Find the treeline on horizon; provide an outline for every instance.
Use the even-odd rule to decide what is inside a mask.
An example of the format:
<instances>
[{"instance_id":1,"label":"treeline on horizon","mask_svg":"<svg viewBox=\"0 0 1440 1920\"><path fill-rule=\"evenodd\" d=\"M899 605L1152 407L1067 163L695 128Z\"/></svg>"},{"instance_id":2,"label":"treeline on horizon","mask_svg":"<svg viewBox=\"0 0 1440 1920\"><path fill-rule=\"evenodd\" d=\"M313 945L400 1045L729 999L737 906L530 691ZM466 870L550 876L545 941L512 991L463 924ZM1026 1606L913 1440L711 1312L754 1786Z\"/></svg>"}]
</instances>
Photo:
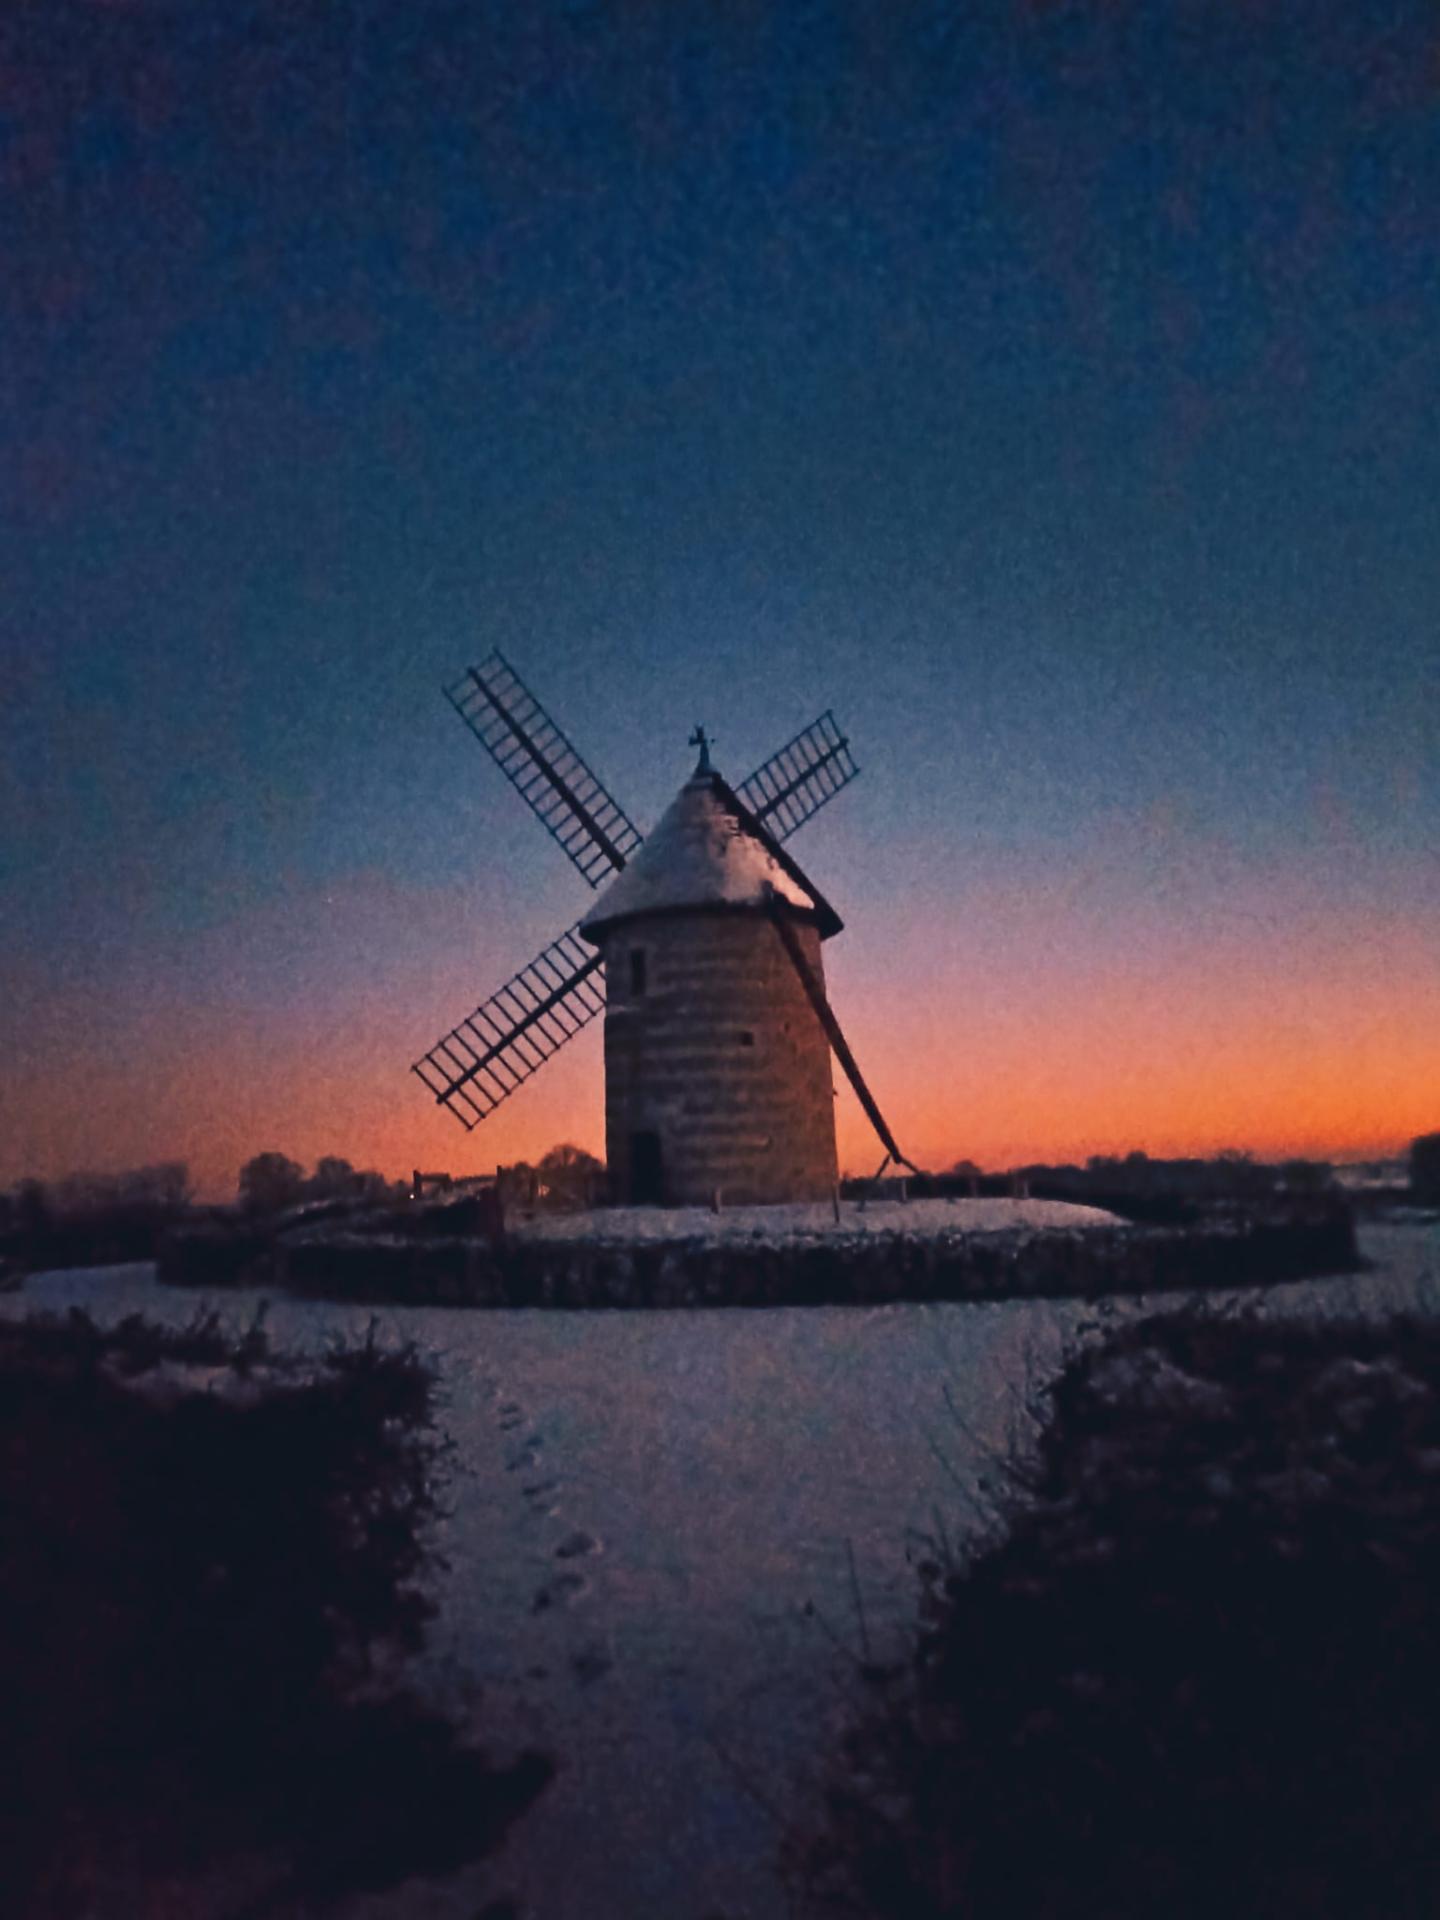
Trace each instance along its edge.
<instances>
[{"instance_id":1,"label":"treeline on horizon","mask_svg":"<svg viewBox=\"0 0 1440 1920\"><path fill-rule=\"evenodd\" d=\"M1259 1160L1246 1150L1231 1149L1212 1156L1153 1157L1138 1149L1122 1155L1091 1155L1083 1166L1073 1163L1033 1163L1013 1168L1003 1175L985 1174L973 1161L962 1160L949 1169L946 1178L1003 1179L1090 1191L1106 1190L1201 1197L1247 1197L1287 1191L1295 1194L1323 1192L1337 1184L1337 1164L1332 1161L1293 1156L1276 1161ZM1430 1201L1440 1199L1440 1136L1439 1132L1416 1137L1407 1155L1360 1164L1378 1169L1407 1164L1411 1192ZM1407 1184L1402 1177L1392 1184Z\"/></svg>"},{"instance_id":2,"label":"treeline on horizon","mask_svg":"<svg viewBox=\"0 0 1440 1920\"><path fill-rule=\"evenodd\" d=\"M160 1232L188 1214L194 1201L188 1166L184 1161L168 1161L115 1172L76 1172L49 1183L29 1178L0 1193L0 1269L8 1262L32 1268L124 1262L150 1258Z\"/></svg>"},{"instance_id":3,"label":"treeline on horizon","mask_svg":"<svg viewBox=\"0 0 1440 1920\"><path fill-rule=\"evenodd\" d=\"M197 1206L187 1163L178 1159L115 1172L80 1171L48 1183L29 1178L0 1193L0 1265L37 1269L151 1259L165 1230L211 1207ZM1092 1155L1084 1165L1033 1163L997 1175L963 1159L933 1180L945 1190L1005 1191L1020 1181L1036 1197L1133 1198L1159 1201L1258 1200L1277 1194L1316 1195L1336 1190L1334 1164L1300 1157L1265 1163L1240 1150L1207 1157L1156 1158L1138 1150L1122 1155ZM239 1171L234 1208L267 1217L305 1204L402 1204L412 1196L410 1183L326 1154L309 1169L281 1152L268 1150L250 1158ZM521 1162L504 1169L512 1192L544 1190L548 1183L577 1200L590 1197L604 1164L584 1150L565 1142L550 1149L535 1163ZM1440 1205L1440 1136L1440 1130L1413 1139L1408 1155L1408 1196L1421 1205Z\"/></svg>"},{"instance_id":4,"label":"treeline on horizon","mask_svg":"<svg viewBox=\"0 0 1440 1920\"><path fill-rule=\"evenodd\" d=\"M30 1178L0 1195L0 1257L31 1268L118 1263L152 1258L161 1234L198 1211L187 1162L171 1161L112 1172L81 1171L49 1183ZM380 1201L404 1198L410 1189L372 1170L358 1170L339 1156L322 1156L311 1172L282 1154L268 1152L253 1157L240 1172L235 1205L251 1211L266 1212L293 1205L341 1198Z\"/></svg>"},{"instance_id":5,"label":"treeline on horizon","mask_svg":"<svg viewBox=\"0 0 1440 1920\"><path fill-rule=\"evenodd\" d=\"M1033 1187L1041 1185L1088 1192L1119 1192L1201 1198L1257 1198L1274 1192L1317 1193L1326 1191L1335 1183L1335 1163L1294 1156L1275 1162L1260 1161L1244 1150L1228 1150L1212 1156L1154 1157L1136 1149L1124 1155L1093 1155L1083 1165L1036 1163L1014 1169L1010 1177L1024 1180Z\"/></svg>"},{"instance_id":6,"label":"treeline on horizon","mask_svg":"<svg viewBox=\"0 0 1440 1920\"><path fill-rule=\"evenodd\" d=\"M112 1264L152 1259L166 1230L199 1216L235 1211L267 1218L298 1208L401 1205L411 1199L411 1185L335 1155L320 1156L311 1170L282 1152L268 1150L253 1156L239 1169L235 1199L226 1209L197 1202L187 1162L170 1161L112 1172L81 1171L48 1183L31 1177L0 1193L0 1277L8 1266L25 1270ZM567 1142L550 1148L537 1163L521 1162L504 1170L511 1194L531 1197L552 1187L581 1196L587 1179L604 1168L594 1156Z\"/></svg>"},{"instance_id":7,"label":"treeline on horizon","mask_svg":"<svg viewBox=\"0 0 1440 1920\"><path fill-rule=\"evenodd\" d=\"M900 1194L910 1198L1026 1196L1033 1199L1062 1200L1099 1206L1135 1223L1159 1226L1188 1226L1215 1215L1287 1216L1374 1210L1407 1201L1424 1206L1440 1205L1440 1132L1413 1140L1408 1159L1363 1164L1373 1176L1359 1183L1342 1179L1334 1162L1294 1157L1268 1163L1238 1149L1207 1157L1154 1158L1139 1149L1123 1155L1093 1155L1083 1164L1030 1163L1001 1173L987 1172L971 1159L960 1160L941 1173L895 1173L884 1179L847 1176L840 1189L847 1198Z\"/></svg>"}]
</instances>

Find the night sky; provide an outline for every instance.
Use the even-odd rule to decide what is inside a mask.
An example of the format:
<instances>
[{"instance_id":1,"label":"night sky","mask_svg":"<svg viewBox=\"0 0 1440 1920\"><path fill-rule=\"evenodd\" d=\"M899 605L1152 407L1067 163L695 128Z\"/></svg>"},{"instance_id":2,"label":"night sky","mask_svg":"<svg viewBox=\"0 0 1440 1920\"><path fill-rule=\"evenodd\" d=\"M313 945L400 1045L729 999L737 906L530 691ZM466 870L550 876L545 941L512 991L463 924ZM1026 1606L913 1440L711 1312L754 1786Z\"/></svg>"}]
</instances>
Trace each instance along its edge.
<instances>
[{"instance_id":1,"label":"night sky","mask_svg":"<svg viewBox=\"0 0 1440 1920\"><path fill-rule=\"evenodd\" d=\"M495 4L13 0L0 15L0 1180L184 1156L214 1194L262 1147L383 1167L486 1168L567 1138L603 1149L598 1029L472 1136L426 1100L409 1062L584 909L589 893L441 698L440 685L499 643L644 827L689 771L697 718L733 780L832 704L865 772L792 846L848 923L826 952L835 1006L903 1147L922 1164L1246 1147L1357 1156L1440 1123L1440 27L1431 0L1063 4ZM840 1099L842 1164L866 1169L881 1157L847 1089Z\"/></svg>"}]
</instances>

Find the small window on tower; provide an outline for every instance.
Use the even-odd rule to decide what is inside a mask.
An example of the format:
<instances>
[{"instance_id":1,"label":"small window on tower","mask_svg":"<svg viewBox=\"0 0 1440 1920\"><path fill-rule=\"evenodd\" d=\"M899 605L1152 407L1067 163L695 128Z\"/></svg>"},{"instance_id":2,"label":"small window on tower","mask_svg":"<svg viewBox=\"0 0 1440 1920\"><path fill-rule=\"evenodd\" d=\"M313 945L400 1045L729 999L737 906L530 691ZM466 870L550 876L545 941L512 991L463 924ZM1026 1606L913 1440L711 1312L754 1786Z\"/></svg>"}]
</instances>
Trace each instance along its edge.
<instances>
[{"instance_id":1,"label":"small window on tower","mask_svg":"<svg viewBox=\"0 0 1440 1920\"><path fill-rule=\"evenodd\" d=\"M743 1047L753 1047L755 1044L755 1036L753 1031L743 1030L739 1034L739 1044Z\"/></svg>"},{"instance_id":2,"label":"small window on tower","mask_svg":"<svg viewBox=\"0 0 1440 1920\"><path fill-rule=\"evenodd\" d=\"M644 996L647 986L647 957L645 951L639 948L630 950L629 961L629 987L631 996Z\"/></svg>"}]
</instances>

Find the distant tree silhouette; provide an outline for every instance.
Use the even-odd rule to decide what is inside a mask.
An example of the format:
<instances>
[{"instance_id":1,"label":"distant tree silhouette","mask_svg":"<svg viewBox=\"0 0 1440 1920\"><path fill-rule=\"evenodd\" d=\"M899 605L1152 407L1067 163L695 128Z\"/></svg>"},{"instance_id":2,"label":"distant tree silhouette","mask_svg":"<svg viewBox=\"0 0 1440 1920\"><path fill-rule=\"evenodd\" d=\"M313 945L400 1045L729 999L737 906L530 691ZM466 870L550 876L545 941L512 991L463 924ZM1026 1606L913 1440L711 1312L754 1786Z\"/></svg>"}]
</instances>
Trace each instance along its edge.
<instances>
[{"instance_id":1,"label":"distant tree silhouette","mask_svg":"<svg viewBox=\"0 0 1440 1920\"><path fill-rule=\"evenodd\" d=\"M44 1236L51 1224L51 1209L46 1188L39 1180L27 1179L16 1190L14 1206L14 1225L21 1237L27 1241Z\"/></svg>"},{"instance_id":2,"label":"distant tree silhouette","mask_svg":"<svg viewBox=\"0 0 1440 1920\"><path fill-rule=\"evenodd\" d=\"M1410 1185L1413 1196L1424 1204L1440 1204L1440 1132L1434 1132L1412 1140L1410 1151Z\"/></svg>"},{"instance_id":3,"label":"distant tree silhouette","mask_svg":"<svg viewBox=\"0 0 1440 1920\"><path fill-rule=\"evenodd\" d=\"M313 1173L306 1184L308 1193L317 1198L337 1197L355 1192L360 1178L353 1166L347 1159L335 1156L325 1156L318 1160Z\"/></svg>"},{"instance_id":4,"label":"distant tree silhouette","mask_svg":"<svg viewBox=\"0 0 1440 1920\"><path fill-rule=\"evenodd\" d=\"M114 1203L114 1176L83 1170L66 1174L55 1182L51 1194L53 1210L58 1217L65 1218L97 1213Z\"/></svg>"},{"instance_id":5,"label":"distant tree silhouette","mask_svg":"<svg viewBox=\"0 0 1440 1920\"><path fill-rule=\"evenodd\" d=\"M549 1149L542 1157L536 1170L540 1184L546 1191L546 1197L563 1203L586 1206L592 1198L591 1189L597 1176L604 1172L603 1163L592 1154L571 1143L561 1143Z\"/></svg>"},{"instance_id":6,"label":"distant tree silhouette","mask_svg":"<svg viewBox=\"0 0 1440 1920\"><path fill-rule=\"evenodd\" d=\"M183 1161L167 1161L140 1168L120 1176L120 1191L123 1200L169 1209L178 1209L187 1206L194 1196L187 1163Z\"/></svg>"},{"instance_id":7,"label":"distant tree silhouette","mask_svg":"<svg viewBox=\"0 0 1440 1920\"><path fill-rule=\"evenodd\" d=\"M282 1153L271 1151L257 1154L241 1168L238 1186L239 1201L249 1210L259 1213L275 1212L295 1203L303 1197L305 1186L304 1168Z\"/></svg>"},{"instance_id":8,"label":"distant tree silhouette","mask_svg":"<svg viewBox=\"0 0 1440 1920\"><path fill-rule=\"evenodd\" d=\"M561 1143L547 1150L539 1162L539 1171L560 1174L570 1170L583 1171L599 1170L602 1164L596 1156L570 1143Z\"/></svg>"}]
</instances>

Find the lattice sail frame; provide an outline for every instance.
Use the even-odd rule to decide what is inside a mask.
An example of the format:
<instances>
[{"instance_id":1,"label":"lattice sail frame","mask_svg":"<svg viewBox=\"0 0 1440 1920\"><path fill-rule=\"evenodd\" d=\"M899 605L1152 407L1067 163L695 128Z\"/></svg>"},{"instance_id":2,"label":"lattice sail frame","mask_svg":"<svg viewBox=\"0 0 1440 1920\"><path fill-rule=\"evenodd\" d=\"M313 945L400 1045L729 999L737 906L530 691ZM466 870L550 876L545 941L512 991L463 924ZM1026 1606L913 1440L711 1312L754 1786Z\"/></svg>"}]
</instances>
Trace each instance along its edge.
<instances>
[{"instance_id":1,"label":"lattice sail frame","mask_svg":"<svg viewBox=\"0 0 1440 1920\"><path fill-rule=\"evenodd\" d=\"M485 1118L605 1007L605 994L600 952L581 939L577 922L417 1061L412 1068L440 1104L445 1104L469 1131Z\"/></svg>"},{"instance_id":2,"label":"lattice sail frame","mask_svg":"<svg viewBox=\"0 0 1440 1920\"><path fill-rule=\"evenodd\" d=\"M641 844L641 835L619 805L496 648L480 667L471 667L453 687L444 688L446 697L592 888L621 869Z\"/></svg>"},{"instance_id":3,"label":"lattice sail frame","mask_svg":"<svg viewBox=\"0 0 1440 1920\"><path fill-rule=\"evenodd\" d=\"M470 1132L605 1008L605 985L600 953L580 937L578 921L449 1032L411 1068L432 1095ZM592 887L624 867L643 842L638 830L496 648L484 663L444 690L449 701ZM735 794L778 842L789 837L858 774L847 740L828 710L752 773Z\"/></svg>"},{"instance_id":4,"label":"lattice sail frame","mask_svg":"<svg viewBox=\"0 0 1440 1920\"><path fill-rule=\"evenodd\" d=\"M794 737L735 790L738 797L778 842L785 840L858 774L847 737L842 734L829 709L819 719Z\"/></svg>"}]
</instances>

